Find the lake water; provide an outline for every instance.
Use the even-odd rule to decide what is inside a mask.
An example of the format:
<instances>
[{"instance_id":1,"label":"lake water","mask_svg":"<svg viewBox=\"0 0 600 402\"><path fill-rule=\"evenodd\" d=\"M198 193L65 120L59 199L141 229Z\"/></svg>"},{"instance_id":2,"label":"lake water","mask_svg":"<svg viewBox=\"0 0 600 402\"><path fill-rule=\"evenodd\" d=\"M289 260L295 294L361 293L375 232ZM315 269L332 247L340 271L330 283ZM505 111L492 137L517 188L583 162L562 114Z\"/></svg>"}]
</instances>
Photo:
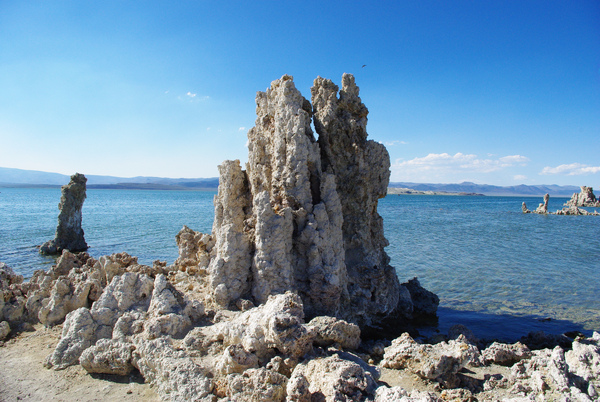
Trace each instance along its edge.
<instances>
[{"instance_id":1,"label":"lake water","mask_svg":"<svg viewBox=\"0 0 600 402\"><path fill-rule=\"evenodd\" d=\"M600 216L544 216L521 213L521 202L526 201L529 209L535 209L542 197L506 197L390 195L380 201L378 210L384 219L385 234L390 243L387 250L402 282L417 276L423 286L439 295L441 300L437 330L444 332L454 323L464 323L479 336L511 340L534 330L558 333L575 330L590 334L592 330L600 330ZM83 226L90 254L95 257L125 251L139 258L139 262L151 265L154 260L167 261L170 265L178 257L175 236L184 225L206 233L212 231L214 192L181 191L88 190L83 210ZM53 238L58 214L59 189L21 189L3 188L0 192L0 260L27 277L36 269L48 269L55 259L39 255L36 246ZM567 198L550 198L550 211L560 209Z\"/></svg>"}]
</instances>

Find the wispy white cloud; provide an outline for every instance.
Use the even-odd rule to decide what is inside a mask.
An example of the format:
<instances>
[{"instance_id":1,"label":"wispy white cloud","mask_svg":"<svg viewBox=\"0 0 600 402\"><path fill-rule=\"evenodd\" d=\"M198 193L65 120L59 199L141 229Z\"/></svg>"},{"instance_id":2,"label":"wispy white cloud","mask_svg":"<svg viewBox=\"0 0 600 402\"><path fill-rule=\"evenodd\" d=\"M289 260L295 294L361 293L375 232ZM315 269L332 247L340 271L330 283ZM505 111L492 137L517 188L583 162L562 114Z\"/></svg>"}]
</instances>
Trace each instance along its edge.
<instances>
[{"instance_id":1,"label":"wispy white cloud","mask_svg":"<svg viewBox=\"0 0 600 402\"><path fill-rule=\"evenodd\" d=\"M404 145L408 144L407 143L407 142L399 140L392 140L394 141L379 142L387 146Z\"/></svg>"},{"instance_id":2,"label":"wispy white cloud","mask_svg":"<svg viewBox=\"0 0 600 402\"><path fill-rule=\"evenodd\" d=\"M239 127L238 131L245 131L246 129L246 127Z\"/></svg>"},{"instance_id":3,"label":"wispy white cloud","mask_svg":"<svg viewBox=\"0 0 600 402\"><path fill-rule=\"evenodd\" d=\"M398 160L393 164L393 169L419 171L423 172L428 171L442 171L448 172L453 171L485 173L493 172L505 168L518 165L525 165L529 160L528 158L520 155L511 155L495 159L482 159L474 154L468 154L458 153L451 155L447 153L435 154L432 153L424 157L416 158L406 161Z\"/></svg>"},{"instance_id":4,"label":"wispy white cloud","mask_svg":"<svg viewBox=\"0 0 600 402\"><path fill-rule=\"evenodd\" d=\"M503 165L507 166L520 165L525 165L528 161L529 163L529 158L519 155L510 155L503 157L499 158L499 160Z\"/></svg>"},{"instance_id":5,"label":"wispy white cloud","mask_svg":"<svg viewBox=\"0 0 600 402\"><path fill-rule=\"evenodd\" d=\"M527 180L527 176L523 175L515 175L514 177L513 175L513 180L516 181L523 181Z\"/></svg>"},{"instance_id":6,"label":"wispy white cloud","mask_svg":"<svg viewBox=\"0 0 600 402\"><path fill-rule=\"evenodd\" d=\"M202 102L210 100L210 96L201 96L196 93L194 93L190 91L189 91L184 95L180 95L176 98L182 101L197 102ZM164 92L168 94L168 91Z\"/></svg>"},{"instance_id":7,"label":"wispy white cloud","mask_svg":"<svg viewBox=\"0 0 600 402\"><path fill-rule=\"evenodd\" d=\"M571 164L563 164L556 167L544 167L540 173L542 175L555 175L559 174L572 176L577 175L594 174L600 172L600 166L591 166L579 163L573 163Z\"/></svg>"},{"instance_id":8,"label":"wispy white cloud","mask_svg":"<svg viewBox=\"0 0 600 402\"><path fill-rule=\"evenodd\" d=\"M397 160L393 167L402 168L407 167L417 169L426 170L449 169L456 169L487 173L492 172L507 167L518 165L526 165L530 158L520 155L511 155L496 159L481 159L473 154L464 154L460 152L452 155L446 153L440 154L430 154L421 158L416 158L406 161Z\"/></svg>"}]
</instances>

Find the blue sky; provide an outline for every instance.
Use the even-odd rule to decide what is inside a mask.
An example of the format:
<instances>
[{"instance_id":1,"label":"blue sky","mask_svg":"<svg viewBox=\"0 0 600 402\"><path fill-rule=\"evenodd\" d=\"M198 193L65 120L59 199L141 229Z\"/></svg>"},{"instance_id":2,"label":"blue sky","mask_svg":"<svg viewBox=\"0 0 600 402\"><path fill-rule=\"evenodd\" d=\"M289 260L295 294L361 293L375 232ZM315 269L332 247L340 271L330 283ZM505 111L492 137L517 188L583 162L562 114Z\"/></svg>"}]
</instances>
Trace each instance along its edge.
<instances>
[{"instance_id":1,"label":"blue sky","mask_svg":"<svg viewBox=\"0 0 600 402\"><path fill-rule=\"evenodd\" d=\"M293 75L298 89L309 99L313 79L320 75L340 84L342 73L353 73L369 112L368 136L387 145L392 164L392 181L451 183L466 181L499 185L546 184L600 185L600 1L319 1L235 1L0 1L0 166L57 172L124 176L217 177L217 165L226 159L247 160L246 133L254 124L256 91L262 91L283 74Z\"/></svg>"}]
</instances>

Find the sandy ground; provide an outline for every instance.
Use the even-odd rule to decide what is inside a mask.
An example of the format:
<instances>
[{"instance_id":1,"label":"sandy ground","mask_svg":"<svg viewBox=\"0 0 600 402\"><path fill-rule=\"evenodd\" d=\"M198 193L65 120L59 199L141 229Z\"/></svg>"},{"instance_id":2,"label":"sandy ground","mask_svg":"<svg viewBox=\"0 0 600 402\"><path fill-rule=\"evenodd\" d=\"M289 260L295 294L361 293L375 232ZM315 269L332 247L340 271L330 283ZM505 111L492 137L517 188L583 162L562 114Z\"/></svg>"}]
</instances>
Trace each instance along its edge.
<instances>
[{"instance_id":1,"label":"sandy ground","mask_svg":"<svg viewBox=\"0 0 600 402\"><path fill-rule=\"evenodd\" d=\"M17 401L146 401L152 402L160 400L151 387L143 383L143 379L139 374L126 377L100 375L92 377L79 365L70 367L61 371L56 371L44 368L43 363L46 356L52 352L60 337L62 326L47 329L38 324L35 332L24 332L6 342L0 349L0 402Z\"/></svg>"}]
</instances>

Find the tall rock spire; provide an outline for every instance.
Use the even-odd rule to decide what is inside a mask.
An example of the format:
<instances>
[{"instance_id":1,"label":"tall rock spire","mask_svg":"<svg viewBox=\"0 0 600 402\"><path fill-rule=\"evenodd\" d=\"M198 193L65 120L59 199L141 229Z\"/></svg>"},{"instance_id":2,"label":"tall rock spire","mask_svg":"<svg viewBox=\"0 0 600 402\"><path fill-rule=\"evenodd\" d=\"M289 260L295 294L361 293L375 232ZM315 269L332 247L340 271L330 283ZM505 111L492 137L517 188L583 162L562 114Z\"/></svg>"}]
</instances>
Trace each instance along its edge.
<instances>
[{"instance_id":1,"label":"tall rock spire","mask_svg":"<svg viewBox=\"0 0 600 402\"><path fill-rule=\"evenodd\" d=\"M390 174L389 156L384 146L367 138L366 126L368 110L361 101L352 75L343 74L341 90L329 80L317 78L312 89L312 104L296 89L291 76L286 75L272 83L266 92L257 92L256 124L248 133L249 156L245 172L237 161L225 161L220 167L219 193L215 198L215 220L213 226L214 247L207 251L210 257L207 268L209 289L215 302L224 307L230 306L242 299L250 299L256 303L264 303L270 295L293 291L301 296L307 317L327 315L340 317L363 326L374 325L391 316L411 317L413 304L409 290L400 283L384 249L388 243L383 234L383 222L377 211L378 200L385 196ZM311 125L312 119L319 138L315 138Z\"/></svg>"},{"instance_id":2,"label":"tall rock spire","mask_svg":"<svg viewBox=\"0 0 600 402\"><path fill-rule=\"evenodd\" d=\"M82 228L82 208L86 195L86 185L87 179L83 174L77 173L71 176L69 183L61 188L61 198L59 204L59 208L58 225L56 231L55 238L43 244L40 248L40 253L45 254L59 254L65 249L74 252L87 250L88 246L84 237L84 232Z\"/></svg>"}]
</instances>

